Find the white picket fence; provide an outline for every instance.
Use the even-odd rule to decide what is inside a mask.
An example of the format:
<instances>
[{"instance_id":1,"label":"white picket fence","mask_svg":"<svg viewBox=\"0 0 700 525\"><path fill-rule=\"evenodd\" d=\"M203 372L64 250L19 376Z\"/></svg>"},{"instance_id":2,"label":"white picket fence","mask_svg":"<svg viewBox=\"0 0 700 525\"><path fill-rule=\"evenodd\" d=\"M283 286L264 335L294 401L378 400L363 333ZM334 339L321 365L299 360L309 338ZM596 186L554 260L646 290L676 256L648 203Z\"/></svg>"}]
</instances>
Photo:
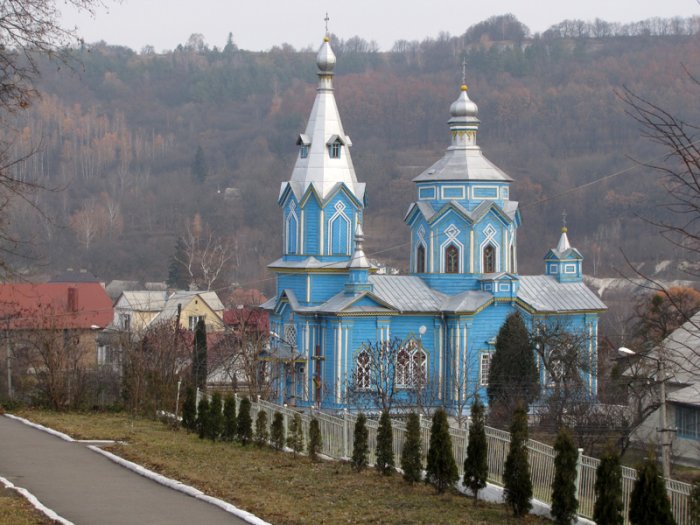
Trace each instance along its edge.
<instances>
[{"instance_id":1,"label":"white picket fence","mask_svg":"<svg viewBox=\"0 0 700 525\"><path fill-rule=\"evenodd\" d=\"M346 411L341 418L313 409L301 413L306 444L308 437L309 424L313 416L318 420L322 437L322 453L334 459L347 459L352 456L353 436L356 415ZM554 475L554 447L529 439L528 448L534 497L546 503L551 503L551 487ZM601 460L580 454L578 468L578 489L579 515L592 519L595 497L594 488L597 468ZM486 426L488 449L489 482L503 486L503 472L510 441L509 432ZM676 523L680 525L690 525L689 500L692 485L668 478L666 485ZM268 413L268 423L272 421L274 413L279 412L284 416L286 429L292 417L301 411L260 400L251 400L251 415L254 422L260 410ZM461 477L468 441L468 429L451 427L450 432L455 460ZM623 466L623 493L625 524L627 525L630 496L636 477L635 469ZM405 422L392 420L393 434L393 450L398 464L406 433ZM370 463L374 463L378 422L373 420L367 420ZM431 421L421 418L421 429L423 460L425 464L430 436Z\"/></svg>"}]
</instances>

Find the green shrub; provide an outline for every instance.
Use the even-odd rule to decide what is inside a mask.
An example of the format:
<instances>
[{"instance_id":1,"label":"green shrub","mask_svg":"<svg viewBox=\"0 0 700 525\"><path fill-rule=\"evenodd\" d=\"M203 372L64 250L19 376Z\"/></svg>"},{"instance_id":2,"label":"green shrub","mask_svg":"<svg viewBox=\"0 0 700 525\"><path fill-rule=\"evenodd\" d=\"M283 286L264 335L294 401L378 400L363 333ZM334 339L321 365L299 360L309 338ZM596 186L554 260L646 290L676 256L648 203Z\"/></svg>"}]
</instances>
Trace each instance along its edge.
<instances>
[{"instance_id":1,"label":"green shrub","mask_svg":"<svg viewBox=\"0 0 700 525\"><path fill-rule=\"evenodd\" d=\"M380 417L377 434L376 457L375 467L382 475L391 475L395 470L393 447L393 432L391 420L388 411L383 411Z\"/></svg>"},{"instance_id":2,"label":"green shrub","mask_svg":"<svg viewBox=\"0 0 700 525\"><path fill-rule=\"evenodd\" d=\"M425 481L435 486L438 492L441 493L454 484L459 478L458 470L454 458L452 450L452 443L450 435L446 412L440 407L433 416L431 429L430 444L428 452L426 470L426 476Z\"/></svg>"},{"instance_id":3,"label":"green shrub","mask_svg":"<svg viewBox=\"0 0 700 525\"><path fill-rule=\"evenodd\" d=\"M363 413L359 413L354 427L353 442L353 451L351 459L351 465L354 470L359 472L366 468L368 464L369 453L368 440L368 433L366 425L366 417Z\"/></svg>"},{"instance_id":4,"label":"green shrub","mask_svg":"<svg viewBox=\"0 0 700 525\"><path fill-rule=\"evenodd\" d=\"M316 460L321 449L322 445L322 437L319 422L316 418L312 418L309 425L309 438L307 451L309 456L312 460Z\"/></svg>"},{"instance_id":5,"label":"green shrub","mask_svg":"<svg viewBox=\"0 0 700 525\"><path fill-rule=\"evenodd\" d=\"M488 451L485 431L484 412L484 408L477 394L471 408L471 420L468 437L467 454L464 463L464 468L463 483L472 493L476 502L478 496L478 492L486 486L488 471Z\"/></svg>"},{"instance_id":6,"label":"green shrub","mask_svg":"<svg viewBox=\"0 0 700 525\"><path fill-rule=\"evenodd\" d=\"M420 427L420 417L415 413L411 413L408 417L406 428L406 435L401 455L401 467L403 471L403 478L409 483L419 482L422 478L422 449Z\"/></svg>"}]
</instances>

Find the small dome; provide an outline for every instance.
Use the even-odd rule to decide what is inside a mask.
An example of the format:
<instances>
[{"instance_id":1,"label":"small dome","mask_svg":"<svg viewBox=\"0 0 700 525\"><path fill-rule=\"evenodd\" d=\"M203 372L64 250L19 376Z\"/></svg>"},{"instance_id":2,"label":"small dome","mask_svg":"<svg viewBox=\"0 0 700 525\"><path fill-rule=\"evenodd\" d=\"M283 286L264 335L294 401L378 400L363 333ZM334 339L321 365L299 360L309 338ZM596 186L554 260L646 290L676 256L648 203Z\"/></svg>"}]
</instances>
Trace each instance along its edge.
<instances>
[{"instance_id":1,"label":"small dome","mask_svg":"<svg viewBox=\"0 0 700 525\"><path fill-rule=\"evenodd\" d=\"M461 85L461 92L457 100L453 102L450 108L451 117L476 117L478 113L478 107L474 102L470 100L467 94L467 85Z\"/></svg>"},{"instance_id":2,"label":"small dome","mask_svg":"<svg viewBox=\"0 0 700 525\"><path fill-rule=\"evenodd\" d=\"M322 72L332 72L336 63L336 58L330 46L329 39L327 36L320 48L316 59L318 68Z\"/></svg>"}]
</instances>

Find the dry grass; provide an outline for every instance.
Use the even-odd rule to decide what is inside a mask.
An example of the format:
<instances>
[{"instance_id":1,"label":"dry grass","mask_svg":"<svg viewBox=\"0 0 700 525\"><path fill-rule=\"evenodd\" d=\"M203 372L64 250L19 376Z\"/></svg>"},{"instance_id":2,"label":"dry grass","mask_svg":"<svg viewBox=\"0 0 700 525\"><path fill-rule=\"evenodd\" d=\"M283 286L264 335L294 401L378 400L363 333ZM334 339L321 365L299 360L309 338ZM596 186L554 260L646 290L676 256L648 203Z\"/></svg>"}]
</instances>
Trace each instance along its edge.
<instances>
[{"instance_id":1,"label":"dry grass","mask_svg":"<svg viewBox=\"0 0 700 525\"><path fill-rule=\"evenodd\" d=\"M243 447L237 444L207 442L183 431L171 431L159 423L142 420L131 421L123 415L66 414L32 411L21 415L76 437L86 439L120 439L128 443L109 447L112 452L166 475L197 487L209 494L222 498L275 524L410 523L493 524L550 523L532 516L522 520L512 518L503 506L480 502L475 506L472 500L454 491L438 496L431 487L421 484L409 487L399 476L381 477L372 469L357 475L348 465L337 462L312 462L306 458L253 446Z\"/></svg>"},{"instance_id":2,"label":"dry grass","mask_svg":"<svg viewBox=\"0 0 700 525\"><path fill-rule=\"evenodd\" d=\"M53 522L35 509L22 497L14 491L0 488L0 525L47 525Z\"/></svg>"}]
</instances>

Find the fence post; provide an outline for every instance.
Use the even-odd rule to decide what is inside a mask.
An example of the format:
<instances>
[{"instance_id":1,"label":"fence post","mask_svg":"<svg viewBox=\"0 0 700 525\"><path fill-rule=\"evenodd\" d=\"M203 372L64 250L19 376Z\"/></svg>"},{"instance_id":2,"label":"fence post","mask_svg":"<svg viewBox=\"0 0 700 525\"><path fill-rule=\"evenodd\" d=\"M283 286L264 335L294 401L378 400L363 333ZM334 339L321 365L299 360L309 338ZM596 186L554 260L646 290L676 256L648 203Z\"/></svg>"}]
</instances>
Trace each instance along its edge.
<instances>
[{"instance_id":1,"label":"fence post","mask_svg":"<svg viewBox=\"0 0 700 525\"><path fill-rule=\"evenodd\" d=\"M349 458L348 435L349 422L348 415L348 411L346 407L343 411L343 458Z\"/></svg>"},{"instance_id":2,"label":"fence post","mask_svg":"<svg viewBox=\"0 0 700 525\"><path fill-rule=\"evenodd\" d=\"M581 479L582 461L582 457L584 450L583 448L578 448L578 453L576 467L576 497L580 502L580 485Z\"/></svg>"}]
</instances>

